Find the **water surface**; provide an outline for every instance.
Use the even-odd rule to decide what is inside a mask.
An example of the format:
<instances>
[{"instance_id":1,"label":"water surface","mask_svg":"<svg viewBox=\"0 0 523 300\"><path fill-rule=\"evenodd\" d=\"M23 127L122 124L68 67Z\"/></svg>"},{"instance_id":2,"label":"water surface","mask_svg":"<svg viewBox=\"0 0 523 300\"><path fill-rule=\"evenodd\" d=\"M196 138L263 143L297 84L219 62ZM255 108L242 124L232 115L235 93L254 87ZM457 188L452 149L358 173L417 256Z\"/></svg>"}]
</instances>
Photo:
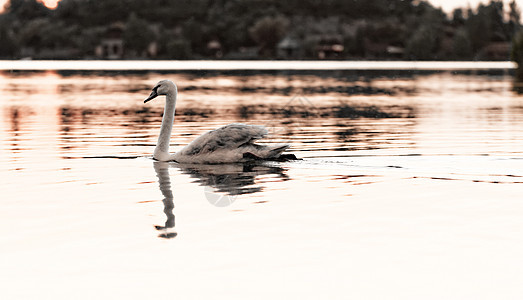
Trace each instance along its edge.
<instances>
[{"instance_id":1,"label":"water surface","mask_svg":"<svg viewBox=\"0 0 523 300\"><path fill-rule=\"evenodd\" d=\"M523 237L523 188L523 100L513 89L512 79L504 72L488 75L475 72L367 72L357 71L303 72L222 72L201 70L189 72L5 72L0 74L0 231L2 299L43 298L191 298L416 299L519 299L521 294ZM267 125L271 135L264 143L290 143L299 161L245 165L205 166L154 162L151 158L160 125L164 102L160 98L143 105L151 87L164 77L177 82L180 92L171 146L175 150L206 131L233 122Z\"/></svg>"}]
</instances>

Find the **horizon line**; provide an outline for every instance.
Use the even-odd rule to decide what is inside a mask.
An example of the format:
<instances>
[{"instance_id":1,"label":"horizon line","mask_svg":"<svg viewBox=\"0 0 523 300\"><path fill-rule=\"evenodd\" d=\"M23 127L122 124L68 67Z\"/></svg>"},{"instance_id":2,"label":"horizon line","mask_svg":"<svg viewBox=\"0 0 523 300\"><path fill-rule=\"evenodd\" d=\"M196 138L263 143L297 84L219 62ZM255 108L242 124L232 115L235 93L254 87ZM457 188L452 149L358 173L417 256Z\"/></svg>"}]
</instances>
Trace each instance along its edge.
<instances>
[{"instance_id":1,"label":"horizon line","mask_svg":"<svg viewBox=\"0 0 523 300\"><path fill-rule=\"evenodd\" d=\"M361 61L314 60L0 60L0 70L32 70L36 71L45 70L88 70L128 71L137 71L202 70L299 70L305 71L310 70L326 71L333 70L448 70L454 71L463 70L509 70L517 68L517 63L510 61L406 61L402 60L394 61L365 60Z\"/></svg>"}]
</instances>

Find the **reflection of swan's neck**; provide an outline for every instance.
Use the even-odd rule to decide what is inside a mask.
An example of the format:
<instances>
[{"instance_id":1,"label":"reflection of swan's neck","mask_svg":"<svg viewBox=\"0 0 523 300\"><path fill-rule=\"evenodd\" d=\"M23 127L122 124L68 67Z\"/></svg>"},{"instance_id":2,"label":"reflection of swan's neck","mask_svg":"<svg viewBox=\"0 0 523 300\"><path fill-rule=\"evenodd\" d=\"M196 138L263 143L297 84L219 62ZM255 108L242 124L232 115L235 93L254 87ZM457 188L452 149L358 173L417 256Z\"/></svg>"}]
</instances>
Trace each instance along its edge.
<instances>
[{"instance_id":1,"label":"reflection of swan's neck","mask_svg":"<svg viewBox=\"0 0 523 300\"><path fill-rule=\"evenodd\" d=\"M154 152L154 158L158 160L163 161L169 160L169 146L175 114L175 110L177 95L177 91L175 87L174 91L170 92L166 95L166 102L163 116L162 121L161 128L158 140L157 145Z\"/></svg>"},{"instance_id":2,"label":"reflection of swan's neck","mask_svg":"<svg viewBox=\"0 0 523 300\"><path fill-rule=\"evenodd\" d=\"M164 162L155 162L154 167L159 184L160 190L164 197L163 201L164 207L164 212L167 218L164 226L155 225L155 228L163 232L159 236L163 238L171 238L175 237L178 233L172 231L175 226L175 217L173 212L174 206L173 197L173 193L171 187L169 172L169 167L168 163Z\"/></svg>"},{"instance_id":3,"label":"reflection of swan's neck","mask_svg":"<svg viewBox=\"0 0 523 300\"><path fill-rule=\"evenodd\" d=\"M167 200L172 201L173 201L173 194L171 186L169 170L169 166L167 162L155 162L154 165L155 172L158 179L160 190L162 194Z\"/></svg>"}]
</instances>

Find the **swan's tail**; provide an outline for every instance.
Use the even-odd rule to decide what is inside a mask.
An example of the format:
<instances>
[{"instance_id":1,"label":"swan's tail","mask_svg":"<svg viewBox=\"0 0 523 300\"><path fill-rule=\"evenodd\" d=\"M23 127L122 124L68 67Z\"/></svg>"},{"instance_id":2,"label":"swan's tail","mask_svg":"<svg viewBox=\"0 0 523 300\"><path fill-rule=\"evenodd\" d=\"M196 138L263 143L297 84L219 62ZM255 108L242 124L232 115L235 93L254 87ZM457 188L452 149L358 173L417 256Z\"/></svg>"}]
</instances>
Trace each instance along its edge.
<instances>
[{"instance_id":1,"label":"swan's tail","mask_svg":"<svg viewBox=\"0 0 523 300\"><path fill-rule=\"evenodd\" d=\"M271 146L268 147L269 149L265 158L271 159L272 158L276 158L280 156L282 152L283 152L289 148L291 146L287 144L280 145L282 144L279 145Z\"/></svg>"},{"instance_id":2,"label":"swan's tail","mask_svg":"<svg viewBox=\"0 0 523 300\"><path fill-rule=\"evenodd\" d=\"M250 144L256 148L252 149L251 147L250 151L243 153L243 157L246 161L259 160L264 161L262 160L278 161L297 160L296 156L292 154L281 154L291 146L287 144L282 144L271 146Z\"/></svg>"}]
</instances>

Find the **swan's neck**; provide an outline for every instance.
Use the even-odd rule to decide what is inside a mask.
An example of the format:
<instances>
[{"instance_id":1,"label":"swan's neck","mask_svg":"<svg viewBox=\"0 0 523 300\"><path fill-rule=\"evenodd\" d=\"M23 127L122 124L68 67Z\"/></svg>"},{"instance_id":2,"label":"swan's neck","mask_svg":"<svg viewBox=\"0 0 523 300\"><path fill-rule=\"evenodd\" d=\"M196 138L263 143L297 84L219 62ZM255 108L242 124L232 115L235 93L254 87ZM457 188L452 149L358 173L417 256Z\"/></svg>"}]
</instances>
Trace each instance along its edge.
<instances>
[{"instance_id":1,"label":"swan's neck","mask_svg":"<svg viewBox=\"0 0 523 300\"><path fill-rule=\"evenodd\" d=\"M177 95L176 91L173 92L166 95L166 102L163 116L162 121L161 128L158 140L154 153L154 158L161 161L165 161L169 159L169 146L172 130L175 114L175 110Z\"/></svg>"}]
</instances>

